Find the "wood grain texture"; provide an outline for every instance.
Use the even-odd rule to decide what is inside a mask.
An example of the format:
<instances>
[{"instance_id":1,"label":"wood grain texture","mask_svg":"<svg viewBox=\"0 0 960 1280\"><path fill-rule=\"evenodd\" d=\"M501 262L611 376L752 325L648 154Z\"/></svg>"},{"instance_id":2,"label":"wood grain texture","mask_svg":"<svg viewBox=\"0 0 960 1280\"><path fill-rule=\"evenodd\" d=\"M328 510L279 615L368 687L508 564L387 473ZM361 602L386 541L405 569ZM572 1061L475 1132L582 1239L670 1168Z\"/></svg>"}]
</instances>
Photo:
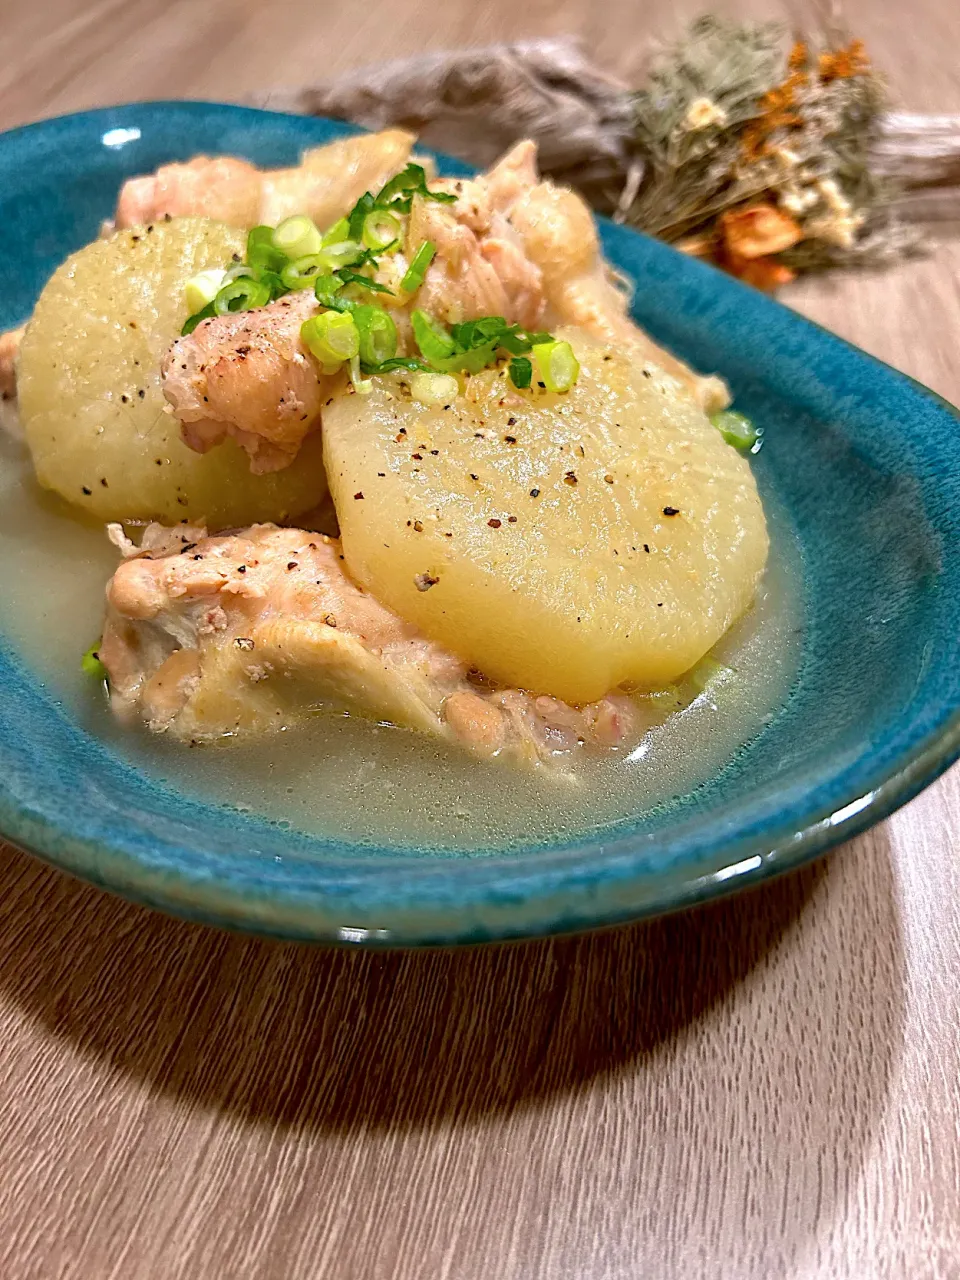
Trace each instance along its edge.
<instances>
[{"instance_id":1,"label":"wood grain texture","mask_svg":"<svg viewBox=\"0 0 960 1280\"><path fill-rule=\"evenodd\" d=\"M235 937L166 919L97 893L4 846L0 854L0 1271L5 1280L175 1279L340 1280L618 1280L733 1277L947 1278L960 1276L960 924L957 866L960 794L956 770L887 823L816 867L698 912L599 936L459 954L371 955L324 952ZM428 5L410 0L330 7L308 0L148 3L144 0L5 0L0 15L0 126L108 101L159 96L237 97L272 87L280 65L292 80L418 49L545 33L578 33L607 65L629 75L640 63L648 31L662 31L700 6L628 0ZM786 301L960 402L959 248L945 243L932 258L889 273L802 283ZM960 111L955 51L960 11L938 0L915 0L907 22L895 0L857 0L846 9L909 108ZM808 22L813 0L773 7L756 2L735 10Z\"/></svg>"}]
</instances>

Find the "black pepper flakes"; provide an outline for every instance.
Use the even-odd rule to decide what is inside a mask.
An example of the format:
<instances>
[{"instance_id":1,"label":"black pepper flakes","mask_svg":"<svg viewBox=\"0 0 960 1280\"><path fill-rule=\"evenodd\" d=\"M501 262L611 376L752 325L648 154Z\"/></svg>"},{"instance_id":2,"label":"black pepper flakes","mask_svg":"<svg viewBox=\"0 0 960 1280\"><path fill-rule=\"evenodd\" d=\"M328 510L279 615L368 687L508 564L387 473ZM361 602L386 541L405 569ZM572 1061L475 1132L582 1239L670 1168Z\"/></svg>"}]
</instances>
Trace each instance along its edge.
<instances>
[{"instance_id":1,"label":"black pepper flakes","mask_svg":"<svg viewBox=\"0 0 960 1280\"><path fill-rule=\"evenodd\" d=\"M101 486L105 488L109 487L108 482L106 478L101 478L100 482Z\"/></svg>"},{"instance_id":2,"label":"black pepper flakes","mask_svg":"<svg viewBox=\"0 0 960 1280\"><path fill-rule=\"evenodd\" d=\"M678 515L680 513L679 509L671 506L665 506L662 510L664 516L671 517Z\"/></svg>"},{"instance_id":3,"label":"black pepper flakes","mask_svg":"<svg viewBox=\"0 0 960 1280\"><path fill-rule=\"evenodd\" d=\"M517 438L511 435L505 435L503 438L504 442L512 445L517 443Z\"/></svg>"},{"instance_id":4,"label":"black pepper flakes","mask_svg":"<svg viewBox=\"0 0 960 1280\"><path fill-rule=\"evenodd\" d=\"M253 639L248 637L237 637L234 642L235 647L243 651L252 651L255 647L255 643Z\"/></svg>"},{"instance_id":5,"label":"black pepper flakes","mask_svg":"<svg viewBox=\"0 0 960 1280\"><path fill-rule=\"evenodd\" d=\"M469 473L470 479L474 481L479 481L479 476L475 473Z\"/></svg>"},{"instance_id":6,"label":"black pepper flakes","mask_svg":"<svg viewBox=\"0 0 960 1280\"><path fill-rule=\"evenodd\" d=\"M435 585L439 582L439 577L426 573L421 573L414 576L414 582L419 592L425 592Z\"/></svg>"},{"instance_id":7,"label":"black pepper flakes","mask_svg":"<svg viewBox=\"0 0 960 1280\"><path fill-rule=\"evenodd\" d=\"M89 496L92 494L92 490L86 486L82 486L82 492L84 495Z\"/></svg>"},{"instance_id":8,"label":"black pepper flakes","mask_svg":"<svg viewBox=\"0 0 960 1280\"><path fill-rule=\"evenodd\" d=\"M385 478L386 473L377 473L378 477L381 478Z\"/></svg>"},{"instance_id":9,"label":"black pepper flakes","mask_svg":"<svg viewBox=\"0 0 960 1280\"><path fill-rule=\"evenodd\" d=\"M298 567L298 562L294 561L288 562L286 567L288 571L292 571Z\"/></svg>"},{"instance_id":10,"label":"black pepper flakes","mask_svg":"<svg viewBox=\"0 0 960 1280\"><path fill-rule=\"evenodd\" d=\"M236 571L240 574L246 574L247 565L239 565Z\"/></svg>"},{"instance_id":11,"label":"black pepper flakes","mask_svg":"<svg viewBox=\"0 0 960 1280\"><path fill-rule=\"evenodd\" d=\"M517 419L512 415L507 421L507 426L512 427L516 425Z\"/></svg>"},{"instance_id":12,"label":"black pepper flakes","mask_svg":"<svg viewBox=\"0 0 960 1280\"><path fill-rule=\"evenodd\" d=\"M416 452L411 455L412 459L419 461L422 460L422 453Z\"/></svg>"},{"instance_id":13,"label":"black pepper flakes","mask_svg":"<svg viewBox=\"0 0 960 1280\"><path fill-rule=\"evenodd\" d=\"M570 486L576 486L578 483L578 479L574 471L570 470L565 473L564 478L564 483Z\"/></svg>"},{"instance_id":14,"label":"black pepper flakes","mask_svg":"<svg viewBox=\"0 0 960 1280\"><path fill-rule=\"evenodd\" d=\"M608 473L604 477L605 483L610 484L614 483L614 476Z\"/></svg>"},{"instance_id":15,"label":"black pepper flakes","mask_svg":"<svg viewBox=\"0 0 960 1280\"><path fill-rule=\"evenodd\" d=\"M416 532L423 532L423 523L419 520L414 520L413 527Z\"/></svg>"},{"instance_id":16,"label":"black pepper flakes","mask_svg":"<svg viewBox=\"0 0 960 1280\"><path fill-rule=\"evenodd\" d=\"M508 523L517 523L518 519L516 516L512 515L508 517Z\"/></svg>"},{"instance_id":17,"label":"black pepper flakes","mask_svg":"<svg viewBox=\"0 0 960 1280\"><path fill-rule=\"evenodd\" d=\"M645 553L650 553L650 549L648 544L643 544L643 549Z\"/></svg>"},{"instance_id":18,"label":"black pepper flakes","mask_svg":"<svg viewBox=\"0 0 960 1280\"><path fill-rule=\"evenodd\" d=\"M145 389L139 389L137 393L138 396L141 400L145 398Z\"/></svg>"},{"instance_id":19,"label":"black pepper flakes","mask_svg":"<svg viewBox=\"0 0 960 1280\"><path fill-rule=\"evenodd\" d=\"M129 397L125 394L121 394L121 402L125 404L129 403Z\"/></svg>"},{"instance_id":20,"label":"black pepper flakes","mask_svg":"<svg viewBox=\"0 0 960 1280\"><path fill-rule=\"evenodd\" d=\"M334 614L328 614L323 618L326 625L333 629L337 629L337 620Z\"/></svg>"},{"instance_id":21,"label":"black pepper flakes","mask_svg":"<svg viewBox=\"0 0 960 1280\"><path fill-rule=\"evenodd\" d=\"M536 498L540 496L540 488L534 488L530 490L530 495L532 498Z\"/></svg>"},{"instance_id":22,"label":"black pepper flakes","mask_svg":"<svg viewBox=\"0 0 960 1280\"><path fill-rule=\"evenodd\" d=\"M355 500L364 500L364 495L362 491L357 491L353 496Z\"/></svg>"},{"instance_id":23,"label":"black pepper flakes","mask_svg":"<svg viewBox=\"0 0 960 1280\"><path fill-rule=\"evenodd\" d=\"M439 450L437 449L431 449L429 453L433 456L439 456Z\"/></svg>"},{"instance_id":24,"label":"black pepper flakes","mask_svg":"<svg viewBox=\"0 0 960 1280\"><path fill-rule=\"evenodd\" d=\"M502 523L498 518L492 518L487 522L489 527L495 529L499 529Z\"/></svg>"}]
</instances>

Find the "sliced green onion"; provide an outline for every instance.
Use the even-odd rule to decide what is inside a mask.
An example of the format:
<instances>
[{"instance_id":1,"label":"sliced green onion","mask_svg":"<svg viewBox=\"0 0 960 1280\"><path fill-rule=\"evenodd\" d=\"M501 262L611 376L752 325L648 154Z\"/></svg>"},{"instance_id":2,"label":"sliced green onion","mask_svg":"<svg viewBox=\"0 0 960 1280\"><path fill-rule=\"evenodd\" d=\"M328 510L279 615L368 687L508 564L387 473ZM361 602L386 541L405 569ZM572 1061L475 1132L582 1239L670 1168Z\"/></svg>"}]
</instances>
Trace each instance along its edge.
<instances>
[{"instance_id":1,"label":"sliced green onion","mask_svg":"<svg viewBox=\"0 0 960 1280\"><path fill-rule=\"evenodd\" d=\"M287 294L290 290L289 286L284 283L282 276L272 271L266 270L261 270L257 274L260 283L267 287L270 293L271 300L281 297Z\"/></svg>"},{"instance_id":2,"label":"sliced green onion","mask_svg":"<svg viewBox=\"0 0 960 1280\"><path fill-rule=\"evenodd\" d=\"M181 336L187 336L192 333L201 322L216 315L213 301L199 311L189 317L185 322L181 330Z\"/></svg>"},{"instance_id":3,"label":"sliced green onion","mask_svg":"<svg viewBox=\"0 0 960 1280\"><path fill-rule=\"evenodd\" d=\"M300 214L288 218L281 222L273 232L272 241L274 248L283 253L288 260L295 260L304 256L318 253L322 246L322 236L312 219L306 215Z\"/></svg>"},{"instance_id":4,"label":"sliced green onion","mask_svg":"<svg viewBox=\"0 0 960 1280\"><path fill-rule=\"evenodd\" d=\"M445 203L456 202L457 196L451 193L430 191L427 185L425 172L422 166L410 163L398 174L388 181L378 194L375 202L378 207L389 207L400 212L409 212L413 195L418 194L427 199Z\"/></svg>"},{"instance_id":5,"label":"sliced green onion","mask_svg":"<svg viewBox=\"0 0 960 1280\"><path fill-rule=\"evenodd\" d=\"M341 268L336 274L344 284L353 284L371 291L393 296L392 291L381 283L367 276L347 268Z\"/></svg>"},{"instance_id":6,"label":"sliced green onion","mask_svg":"<svg viewBox=\"0 0 960 1280\"><path fill-rule=\"evenodd\" d=\"M250 267L266 269L279 272L287 260L286 256L273 245L274 227L259 225L249 230L247 239L246 262Z\"/></svg>"},{"instance_id":7,"label":"sliced green onion","mask_svg":"<svg viewBox=\"0 0 960 1280\"><path fill-rule=\"evenodd\" d=\"M339 243L349 238L349 218L343 217L331 226L323 236L323 246Z\"/></svg>"},{"instance_id":8,"label":"sliced green onion","mask_svg":"<svg viewBox=\"0 0 960 1280\"><path fill-rule=\"evenodd\" d=\"M376 364L361 361L362 372L366 374L384 374L400 370L416 372L431 372L429 368L422 359L405 357L395 357Z\"/></svg>"},{"instance_id":9,"label":"sliced green onion","mask_svg":"<svg viewBox=\"0 0 960 1280\"><path fill-rule=\"evenodd\" d=\"M452 357L456 351L456 343L445 327L423 310L415 309L410 315L415 339L422 354L432 364Z\"/></svg>"},{"instance_id":10,"label":"sliced green onion","mask_svg":"<svg viewBox=\"0 0 960 1280\"><path fill-rule=\"evenodd\" d=\"M339 367L346 361L356 358L359 352L359 332L351 314L334 311L327 311L311 317L302 324L300 332L301 340L324 368L324 372L330 372Z\"/></svg>"},{"instance_id":11,"label":"sliced green onion","mask_svg":"<svg viewBox=\"0 0 960 1280\"><path fill-rule=\"evenodd\" d=\"M401 290L408 293L415 292L423 283L426 272L436 253L436 247L431 241L424 241L418 249L401 281Z\"/></svg>"},{"instance_id":12,"label":"sliced green onion","mask_svg":"<svg viewBox=\"0 0 960 1280\"><path fill-rule=\"evenodd\" d=\"M357 264L363 257L365 252L363 246L356 239L348 239L324 246L320 251L320 255L326 263L329 271L335 271L343 267Z\"/></svg>"},{"instance_id":13,"label":"sliced green onion","mask_svg":"<svg viewBox=\"0 0 960 1280\"><path fill-rule=\"evenodd\" d=\"M362 395L370 394L373 388L372 380L361 377L361 368L359 356L353 356L350 361L350 375L355 391Z\"/></svg>"},{"instance_id":14,"label":"sliced green onion","mask_svg":"<svg viewBox=\"0 0 960 1280\"><path fill-rule=\"evenodd\" d=\"M261 269L249 265L245 263L239 263L232 266L225 271L223 281L224 285L238 278L248 277L256 279L260 279Z\"/></svg>"},{"instance_id":15,"label":"sliced green onion","mask_svg":"<svg viewBox=\"0 0 960 1280\"><path fill-rule=\"evenodd\" d=\"M349 299L338 296L343 287L343 281L334 275L322 275L317 278L314 285L314 291L318 301L321 305L332 310L343 312L353 311L359 304Z\"/></svg>"},{"instance_id":16,"label":"sliced green onion","mask_svg":"<svg viewBox=\"0 0 960 1280\"><path fill-rule=\"evenodd\" d=\"M757 446L761 433L745 415L730 409L710 415L710 421L718 430L727 443L740 450L751 451Z\"/></svg>"},{"instance_id":17,"label":"sliced green onion","mask_svg":"<svg viewBox=\"0 0 960 1280\"><path fill-rule=\"evenodd\" d=\"M372 210L375 204L373 195L368 191L363 193L347 216L348 226L348 238L355 240L360 240L365 219Z\"/></svg>"},{"instance_id":18,"label":"sliced green onion","mask_svg":"<svg viewBox=\"0 0 960 1280\"><path fill-rule=\"evenodd\" d=\"M412 397L419 402L429 405L449 404L458 396L460 388L457 379L450 374L423 372L417 374L411 379L410 388Z\"/></svg>"},{"instance_id":19,"label":"sliced green onion","mask_svg":"<svg viewBox=\"0 0 960 1280\"><path fill-rule=\"evenodd\" d=\"M568 391L577 381L580 367L569 341L552 341L533 345L532 352L541 380L548 391L561 393Z\"/></svg>"},{"instance_id":20,"label":"sliced green onion","mask_svg":"<svg viewBox=\"0 0 960 1280\"><path fill-rule=\"evenodd\" d=\"M264 306L271 301L271 291L268 285L252 278L243 277L232 282L219 291L213 303L215 314L222 315L239 312Z\"/></svg>"},{"instance_id":21,"label":"sliced green onion","mask_svg":"<svg viewBox=\"0 0 960 1280\"><path fill-rule=\"evenodd\" d=\"M396 326L391 316L381 308L369 305L358 305L351 313L359 334L359 358L364 365L380 365L396 356L398 343Z\"/></svg>"},{"instance_id":22,"label":"sliced green onion","mask_svg":"<svg viewBox=\"0 0 960 1280\"><path fill-rule=\"evenodd\" d=\"M383 252L398 244L401 233L401 225L398 218L385 209L374 209L365 216L362 226L361 237L362 243L375 252Z\"/></svg>"},{"instance_id":23,"label":"sliced green onion","mask_svg":"<svg viewBox=\"0 0 960 1280\"><path fill-rule=\"evenodd\" d=\"M520 389L530 388L532 378L532 361L525 357L516 357L510 360L508 370L510 379L514 386Z\"/></svg>"},{"instance_id":24,"label":"sliced green onion","mask_svg":"<svg viewBox=\"0 0 960 1280\"><path fill-rule=\"evenodd\" d=\"M322 253L303 256L288 263L281 272L279 279L288 290L296 290L315 287L316 281L326 273L328 269L327 263Z\"/></svg>"},{"instance_id":25,"label":"sliced green onion","mask_svg":"<svg viewBox=\"0 0 960 1280\"><path fill-rule=\"evenodd\" d=\"M107 669L99 657L99 649L102 640L92 645L83 655L81 659L81 670L87 676L100 681L106 681L108 677Z\"/></svg>"},{"instance_id":26,"label":"sliced green onion","mask_svg":"<svg viewBox=\"0 0 960 1280\"><path fill-rule=\"evenodd\" d=\"M186 282L185 291L185 298L187 306L191 314L198 312L214 300L217 294L227 281L227 272L222 269L207 269L194 275Z\"/></svg>"}]
</instances>

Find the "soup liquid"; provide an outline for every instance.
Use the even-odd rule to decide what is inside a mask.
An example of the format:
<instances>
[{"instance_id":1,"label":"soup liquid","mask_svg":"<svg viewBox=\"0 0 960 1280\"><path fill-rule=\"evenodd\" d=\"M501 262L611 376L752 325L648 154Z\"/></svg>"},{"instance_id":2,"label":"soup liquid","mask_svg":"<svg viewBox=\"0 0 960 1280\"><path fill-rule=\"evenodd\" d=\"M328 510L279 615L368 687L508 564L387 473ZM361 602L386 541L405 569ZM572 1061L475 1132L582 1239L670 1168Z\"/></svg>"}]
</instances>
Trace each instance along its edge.
<instances>
[{"instance_id":1,"label":"soup liquid","mask_svg":"<svg viewBox=\"0 0 960 1280\"><path fill-rule=\"evenodd\" d=\"M119 560L102 527L83 524L60 502L36 486L25 447L0 429L0 633L72 717L144 773L192 796L257 814L302 831L364 842L393 842L417 848L484 847L572 837L669 803L718 771L742 745L758 733L787 696L797 671L800 628L800 580L796 547L769 502L765 503L773 549L754 609L715 647L712 656L727 669L688 705L667 715L628 753L575 758L567 775L518 768L507 761L483 762L425 736L349 716L324 714L271 736L189 748L172 739L117 726L96 684L81 673L80 656L100 636L105 585Z\"/></svg>"}]
</instances>

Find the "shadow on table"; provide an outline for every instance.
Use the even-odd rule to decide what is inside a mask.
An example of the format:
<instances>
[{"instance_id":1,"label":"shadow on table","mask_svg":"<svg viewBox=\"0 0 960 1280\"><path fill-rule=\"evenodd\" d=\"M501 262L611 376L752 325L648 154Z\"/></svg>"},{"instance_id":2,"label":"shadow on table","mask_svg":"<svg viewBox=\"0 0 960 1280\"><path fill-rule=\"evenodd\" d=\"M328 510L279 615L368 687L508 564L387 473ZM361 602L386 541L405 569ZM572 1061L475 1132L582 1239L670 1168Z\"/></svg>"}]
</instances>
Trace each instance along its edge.
<instances>
[{"instance_id":1,"label":"shadow on table","mask_svg":"<svg viewBox=\"0 0 960 1280\"><path fill-rule=\"evenodd\" d=\"M313 949L237 936L174 920L119 901L8 850L0 868L0 988L58 1034L179 1098L302 1129L345 1130L355 1126L427 1125L442 1119L508 1110L584 1084L651 1054L729 995L807 915L816 929L816 903L838 871L834 863L818 863L747 893L686 913L594 936L454 952L366 953ZM835 994L843 1008L795 1008L799 1072L828 1019L839 1023L877 1066L876 1090L882 1092L885 1040L874 1024L872 991L865 974L877 968L876 941L854 936L860 952ZM884 916L885 952L897 927L888 851L877 848L874 909ZM870 838L882 846L883 830Z\"/></svg>"}]
</instances>

